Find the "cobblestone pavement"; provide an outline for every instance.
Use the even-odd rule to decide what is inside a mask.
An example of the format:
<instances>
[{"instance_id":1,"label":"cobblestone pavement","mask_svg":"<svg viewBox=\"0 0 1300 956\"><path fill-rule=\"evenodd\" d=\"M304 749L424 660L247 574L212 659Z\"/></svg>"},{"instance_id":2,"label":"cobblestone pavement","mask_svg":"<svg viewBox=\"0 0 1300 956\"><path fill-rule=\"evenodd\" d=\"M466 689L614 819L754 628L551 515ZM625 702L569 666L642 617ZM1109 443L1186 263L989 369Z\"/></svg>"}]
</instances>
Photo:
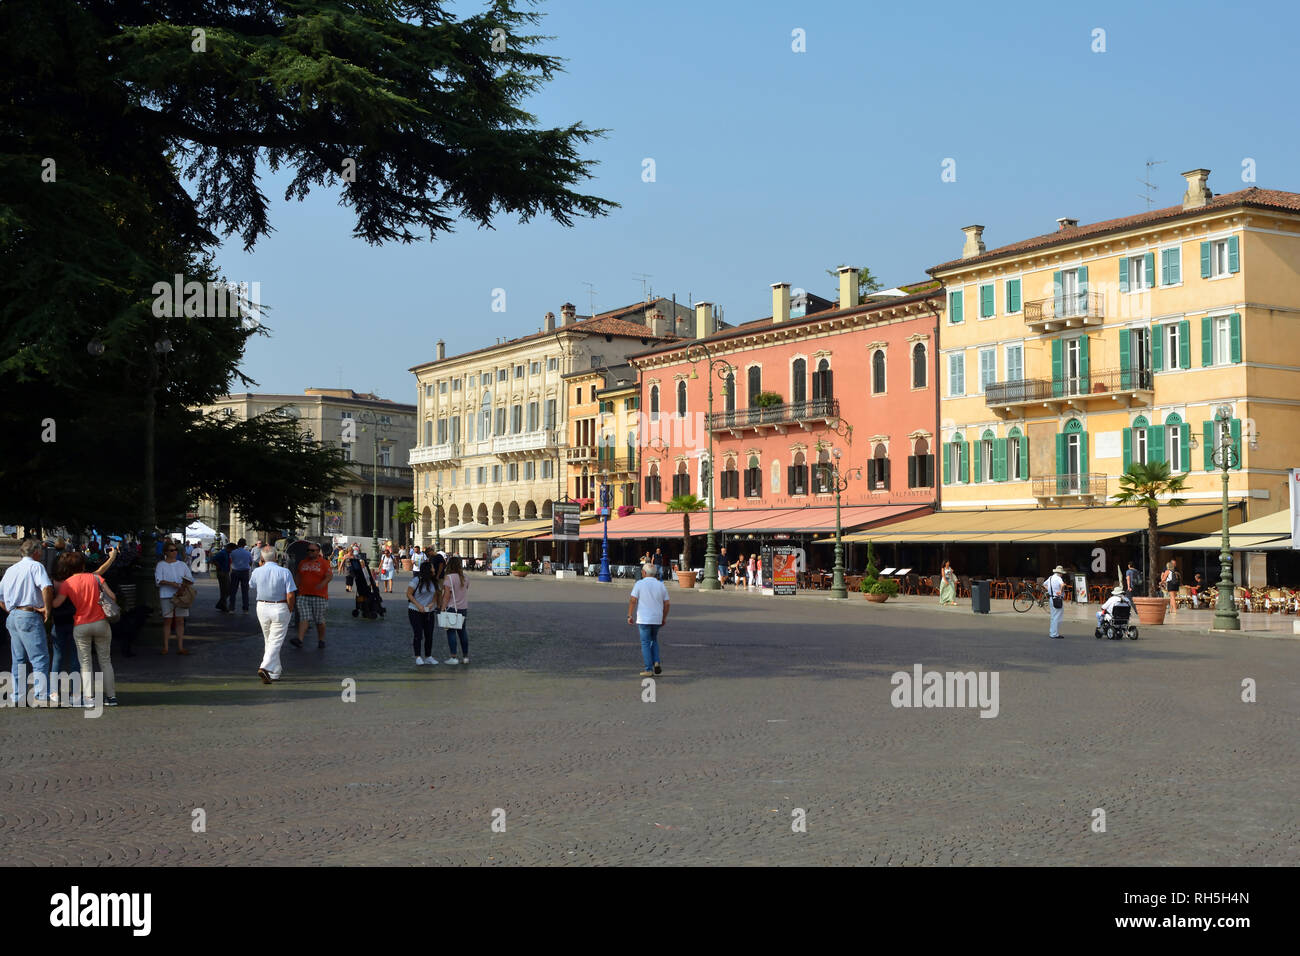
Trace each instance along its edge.
<instances>
[{"instance_id":1,"label":"cobblestone pavement","mask_svg":"<svg viewBox=\"0 0 1300 956\"><path fill-rule=\"evenodd\" d=\"M286 647L284 682L264 687L255 676L262 644L254 615L217 616L213 581L202 581L189 658L138 646L137 657L117 660L121 706L92 721L71 710L1 711L0 814L11 864L881 864L1294 865L1300 861L1300 644L1151 629L1139 642L1096 642L1085 622L1068 623L1064 642L1047 640L1045 613L986 617L887 605L673 590L655 703L644 703L636 631L624 623L628 583L473 577L470 625L472 665L414 668L403 600L393 594L383 622L355 621L336 582L327 649ZM975 709L893 708L891 675L919 663L927 670L997 670L1000 713L984 720ZM1257 681L1258 703L1241 702L1244 678ZM356 703L341 700L345 678L356 680ZM792 830L795 809L806 811L806 833ZM192 832L194 810L206 814L206 832ZM1105 811L1105 833L1091 830L1097 808ZM505 833L490 828L497 808L504 811Z\"/></svg>"}]
</instances>

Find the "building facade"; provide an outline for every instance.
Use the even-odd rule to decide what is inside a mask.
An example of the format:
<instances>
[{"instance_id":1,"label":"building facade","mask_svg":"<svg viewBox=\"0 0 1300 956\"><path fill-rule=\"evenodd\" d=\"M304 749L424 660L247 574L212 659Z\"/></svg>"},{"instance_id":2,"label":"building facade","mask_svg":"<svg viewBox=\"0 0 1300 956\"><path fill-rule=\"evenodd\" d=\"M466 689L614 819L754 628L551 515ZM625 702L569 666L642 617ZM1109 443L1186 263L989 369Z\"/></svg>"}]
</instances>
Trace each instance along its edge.
<instances>
[{"instance_id":1,"label":"building facade","mask_svg":"<svg viewBox=\"0 0 1300 956\"><path fill-rule=\"evenodd\" d=\"M566 376L569 403L568 444L565 452L568 474L568 495L587 509L594 509L598 504L600 486L604 481L611 489L611 509L635 509L639 503L639 462L638 441L639 389L635 369L626 365L576 372Z\"/></svg>"},{"instance_id":2,"label":"building facade","mask_svg":"<svg viewBox=\"0 0 1300 956\"><path fill-rule=\"evenodd\" d=\"M570 410L564 375L623 363L626 355L656 343L674 340L679 330L705 333L714 327L712 316L701 329L692 329L687 320L691 311L661 297L590 317L578 316L572 303L563 305L559 321L548 312L541 331L449 358L440 342L435 360L411 368L417 379L419 428L416 445L410 451L421 543L433 544L443 529L472 523L493 528L494 533L511 533L509 525L551 518L553 501L564 498ZM465 539L459 550L473 556L484 554L492 533Z\"/></svg>"},{"instance_id":3,"label":"building facade","mask_svg":"<svg viewBox=\"0 0 1300 956\"><path fill-rule=\"evenodd\" d=\"M377 523L380 540L401 540L403 532L394 515L399 502L408 498L412 480L412 470L401 461L404 450L415 440L416 407L347 389L307 388L303 395L248 393L229 394L201 408L202 412L245 419L271 413L294 419L321 444L338 448L350 465L351 479L328 500L320 503L320 514L304 528L294 529L299 535L362 541L368 550ZM231 540L255 537L258 529L251 528L231 506L206 499L199 502L198 517Z\"/></svg>"}]
</instances>

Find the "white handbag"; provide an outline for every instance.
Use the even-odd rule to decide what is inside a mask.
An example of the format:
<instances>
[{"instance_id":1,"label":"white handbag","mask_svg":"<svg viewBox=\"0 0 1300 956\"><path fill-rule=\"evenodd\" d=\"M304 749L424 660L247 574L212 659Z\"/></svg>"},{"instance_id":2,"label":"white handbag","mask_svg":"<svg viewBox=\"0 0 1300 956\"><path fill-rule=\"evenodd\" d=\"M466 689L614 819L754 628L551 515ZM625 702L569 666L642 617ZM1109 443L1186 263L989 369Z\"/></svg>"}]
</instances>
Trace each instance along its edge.
<instances>
[{"instance_id":1,"label":"white handbag","mask_svg":"<svg viewBox=\"0 0 1300 956\"><path fill-rule=\"evenodd\" d=\"M443 611L438 613L437 618L437 627L449 630L459 630L464 627L465 615L454 611Z\"/></svg>"}]
</instances>

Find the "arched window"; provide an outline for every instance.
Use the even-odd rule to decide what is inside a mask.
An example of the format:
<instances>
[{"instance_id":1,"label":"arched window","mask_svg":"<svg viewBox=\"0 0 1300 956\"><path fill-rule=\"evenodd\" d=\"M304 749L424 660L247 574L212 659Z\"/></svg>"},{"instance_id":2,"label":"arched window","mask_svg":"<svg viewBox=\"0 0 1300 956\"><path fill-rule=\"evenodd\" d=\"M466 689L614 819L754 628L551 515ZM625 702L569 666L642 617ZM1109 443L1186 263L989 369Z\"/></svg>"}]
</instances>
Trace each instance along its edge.
<instances>
[{"instance_id":1,"label":"arched window","mask_svg":"<svg viewBox=\"0 0 1300 956\"><path fill-rule=\"evenodd\" d=\"M492 398L490 390L485 390L480 401L479 426L479 432L480 440L485 440L490 436L492 427Z\"/></svg>"},{"instance_id":2,"label":"arched window","mask_svg":"<svg viewBox=\"0 0 1300 956\"><path fill-rule=\"evenodd\" d=\"M735 456L724 459L724 470L720 476L720 487L719 494L721 498L738 498L740 489L739 482L739 473Z\"/></svg>"},{"instance_id":3,"label":"arched window","mask_svg":"<svg viewBox=\"0 0 1300 956\"><path fill-rule=\"evenodd\" d=\"M684 418L687 412L687 389L686 382L684 380L677 382L677 417Z\"/></svg>"},{"instance_id":4,"label":"arched window","mask_svg":"<svg viewBox=\"0 0 1300 956\"><path fill-rule=\"evenodd\" d=\"M791 395L793 403L804 403L807 399L807 362L800 357L792 363L792 386ZM814 381L814 398L817 398L817 383Z\"/></svg>"},{"instance_id":5,"label":"arched window","mask_svg":"<svg viewBox=\"0 0 1300 956\"><path fill-rule=\"evenodd\" d=\"M1149 439L1154 436L1149 436L1149 421L1143 416L1139 416L1133 421L1131 429L1125 429L1125 435L1128 439L1129 446L1126 450L1128 459L1125 463L1125 467L1132 463L1146 464L1149 459Z\"/></svg>"},{"instance_id":6,"label":"arched window","mask_svg":"<svg viewBox=\"0 0 1300 956\"><path fill-rule=\"evenodd\" d=\"M659 385L652 385L650 391L650 421L655 422L659 421L660 407Z\"/></svg>"},{"instance_id":7,"label":"arched window","mask_svg":"<svg viewBox=\"0 0 1300 956\"><path fill-rule=\"evenodd\" d=\"M918 341L914 346L912 352L912 387L918 389L927 387L928 374L927 353L925 344Z\"/></svg>"},{"instance_id":8,"label":"arched window","mask_svg":"<svg viewBox=\"0 0 1300 956\"><path fill-rule=\"evenodd\" d=\"M872 457L867 464L868 486L870 490L888 490L890 486L889 462L887 449L884 443L877 443L874 448Z\"/></svg>"},{"instance_id":9,"label":"arched window","mask_svg":"<svg viewBox=\"0 0 1300 956\"><path fill-rule=\"evenodd\" d=\"M787 494L792 495L805 495L808 491L808 469L805 454L801 452L796 452L788 471Z\"/></svg>"},{"instance_id":10,"label":"arched window","mask_svg":"<svg viewBox=\"0 0 1300 956\"><path fill-rule=\"evenodd\" d=\"M981 436L974 449L974 481L979 482L988 482L999 480L1001 471L996 462L996 450L998 446L994 433L991 429L986 429Z\"/></svg>"},{"instance_id":11,"label":"arched window","mask_svg":"<svg viewBox=\"0 0 1300 956\"><path fill-rule=\"evenodd\" d=\"M952 439L943 445L943 466L946 484L954 484L967 483L969 479L969 471L970 457L969 443L965 441L962 433L955 433Z\"/></svg>"},{"instance_id":12,"label":"arched window","mask_svg":"<svg viewBox=\"0 0 1300 956\"><path fill-rule=\"evenodd\" d=\"M757 398L762 389L761 377L761 366L751 366L748 370L748 403L749 407L755 407L757 403Z\"/></svg>"},{"instance_id":13,"label":"arched window","mask_svg":"<svg viewBox=\"0 0 1300 956\"><path fill-rule=\"evenodd\" d=\"M817 371L813 374L813 398L815 402L828 402L833 398L832 377L832 371L828 360L823 358L818 361Z\"/></svg>"},{"instance_id":14,"label":"arched window","mask_svg":"<svg viewBox=\"0 0 1300 956\"><path fill-rule=\"evenodd\" d=\"M588 467L584 466L577 480L576 497L583 500L590 498L591 485Z\"/></svg>"},{"instance_id":15,"label":"arched window","mask_svg":"<svg viewBox=\"0 0 1300 956\"><path fill-rule=\"evenodd\" d=\"M1078 419L1072 418L1066 424L1061 434L1057 434L1057 486L1059 494L1079 494L1087 490L1084 477L1087 473L1087 435Z\"/></svg>"},{"instance_id":16,"label":"arched window","mask_svg":"<svg viewBox=\"0 0 1300 956\"><path fill-rule=\"evenodd\" d=\"M876 394L884 393L886 389L886 365L884 349L878 349L873 353L872 362L872 392Z\"/></svg>"},{"instance_id":17,"label":"arched window","mask_svg":"<svg viewBox=\"0 0 1300 956\"><path fill-rule=\"evenodd\" d=\"M934 457L930 452L930 445L926 438L917 438L913 446L913 452L908 459L908 488L934 487Z\"/></svg>"},{"instance_id":18,"label":"arched window","mask_svg":"<svg viewBox=\"0 0 1300 956\"><path fill-rule=\"evenodd\" d=\"M725 410L729 413L734 413L736 406L736 382L734 368L728 371L725 383Z\"/></svg>"},{"instance_id":19,"label":"arched window","mask_svg":"<svg viewBox=\"0 0 1300 956\"><path fill-rule=\"evenodd\" d=\"M657 463L651 463L646 477L644 480L644 500L648 502L656 502L661 500L661 492L659 467Z\"/></svg>"},{"instance_id":20,"label":"arched window","mask_svg":"<svg viewBox=\"0 0 1300 956\"><path fill-rule=\"evenodd\" d=\"M673 496L686 495L691 495L689 470L686 461L678 462L676 473L673 476Z\"/></svg>"},{"instance_id":21,"label":"arched window","mask_svg":"<svg viewBox=\"0 0 1300 956\"><path fill-rule=\"evenodd\" d=\"M1008 433L1007 446L1007 475L1009 480L1028 480L1028 448L1027 439L1018 427L1012 427Z\"/></svg>"},{"instance_id":22,"label":"arched window","mask_svg":"<svg viewBox=\"0 0 1300 956\"><path fill-rule=\"evenodd\" d=\"M744 484L745 488L745 496L749 498L762 496L762 473L758 455L751 455L748 459L748 464L745 474Z\"/></svg>"},{"instance_id":23,"label":"arched window","mask_svg":"<svg viewBox=\"0 0 1300 956\"><path fill-rule=\"evenodd\" d=\"M1165 457L1173 474L1180 474L1190 469L1190 432L1178 413L1171 413L1165 416Z\"/></svg>"},{"instance_id":24,"label":"arched window","mask_svg":"<svg viewBox=\"0 0 1300 956\"><path fill-rule=\"evenodd\" d=\"M821 449L818 454L818 459L813 478L813 485L815 493L820 494L832 493L830 454L828 449Z\"/></svg>"}]
</instances>

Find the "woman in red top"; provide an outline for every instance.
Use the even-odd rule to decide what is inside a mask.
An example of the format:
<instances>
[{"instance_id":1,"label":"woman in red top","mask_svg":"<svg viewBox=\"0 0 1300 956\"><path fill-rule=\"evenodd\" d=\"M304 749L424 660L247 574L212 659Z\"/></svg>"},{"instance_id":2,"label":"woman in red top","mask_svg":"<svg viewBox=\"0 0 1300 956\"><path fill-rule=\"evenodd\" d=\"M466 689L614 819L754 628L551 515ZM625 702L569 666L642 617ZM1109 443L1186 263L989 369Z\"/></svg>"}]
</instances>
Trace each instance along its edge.
<instances>
[{"instance_id":1,"label":"woman in red top","mask_svg":"<svg viewBox=\"0 0 1300 956\"><path fill-rule=\"evenodd\" d=\"M116 706L115 675L111 660L111 629L99 602L102 579L98 574L85 572L84 556L75 552L67 556L69 576L58 585L58 595L52 603L57 607L70 600L75 609L73 638L77 648L81 674L83 704L92 708L94 691L92 662L92 644L98 656L103 676L104 706ZM117 600L116 595L104 585L113 599Z\"/></svg>"}]
</instances>

